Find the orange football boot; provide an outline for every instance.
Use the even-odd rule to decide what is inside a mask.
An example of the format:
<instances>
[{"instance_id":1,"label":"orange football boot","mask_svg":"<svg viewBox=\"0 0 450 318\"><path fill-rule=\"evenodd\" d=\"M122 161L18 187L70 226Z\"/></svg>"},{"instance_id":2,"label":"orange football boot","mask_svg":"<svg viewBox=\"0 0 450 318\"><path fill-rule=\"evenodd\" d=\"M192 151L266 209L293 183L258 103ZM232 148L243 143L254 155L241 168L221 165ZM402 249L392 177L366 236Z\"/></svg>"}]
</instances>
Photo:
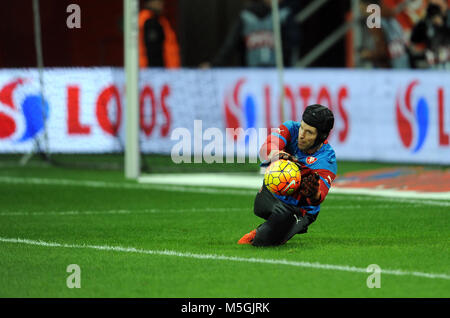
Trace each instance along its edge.
<instances>
[{"instance_id":1,"label":"orange football boot","mask_svg":"<svg viewBox=\"0 0 450 318\"><path fill-rule=\"evenodd\" d=\"M256 229L248 233L243 236L238 242L238 244L242 244L240 245L247 244L251 244L256 234Z\"/></svg>"}]
</instances>

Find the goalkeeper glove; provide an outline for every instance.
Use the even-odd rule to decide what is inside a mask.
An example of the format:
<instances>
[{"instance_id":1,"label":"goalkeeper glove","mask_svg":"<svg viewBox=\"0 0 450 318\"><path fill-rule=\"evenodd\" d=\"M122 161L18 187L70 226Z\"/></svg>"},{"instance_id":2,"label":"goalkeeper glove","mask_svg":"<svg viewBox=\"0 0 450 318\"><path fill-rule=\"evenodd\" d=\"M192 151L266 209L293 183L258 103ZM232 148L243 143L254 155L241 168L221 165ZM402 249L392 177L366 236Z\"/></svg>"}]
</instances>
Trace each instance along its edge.
<instances>
[{"instance_id":1,"label":"goalkeeper glove","mask_svg":"<svg viewBox=\"0 0 450 318\"><path fill-rule=\"evenodd\" d=\"M271 163L282 159L291 161L295 163L297 163L299 162L297 158L294 156L284 151L276 151L273 155L259 165L262 167L265 167L270 165Z\"/></svg>"},{"instance_id":2,"label":"goalkeeper glove","mask_svg":"<svg viewBox=\"0 0 450 318\"><path fill-rule=\"evenodd\" d=\"M303 197L308 198L313 202L316 201L320 200L319 184L319 180L320 178L316 171L309 170L302 174L301 182L299 190L299 192Z\"/></svg>"}]
</instances>

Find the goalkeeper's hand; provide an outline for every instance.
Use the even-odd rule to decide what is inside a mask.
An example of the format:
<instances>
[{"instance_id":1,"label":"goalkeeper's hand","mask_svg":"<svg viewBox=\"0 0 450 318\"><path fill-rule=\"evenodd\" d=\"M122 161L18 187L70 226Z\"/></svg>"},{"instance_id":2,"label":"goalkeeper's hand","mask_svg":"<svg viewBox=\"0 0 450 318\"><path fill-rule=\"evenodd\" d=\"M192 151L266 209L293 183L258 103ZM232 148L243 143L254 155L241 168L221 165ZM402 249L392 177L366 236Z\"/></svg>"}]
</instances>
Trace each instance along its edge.
<instances>
[{"instance_id":1,"label":"goalkeeper's hand","mask_svg":"<svg viewBox=\"0 0 450 318\"><path fill-rule=\"evenodd\" d=\"M277 161L281 159L288 160L297 163L299 162L297 158L294 156L286 152L281 150L277 150L272 152L267 160L262 163L261 164L262 167L268 166L273 162Z\"/></svg>"},{"instance_id":2,"label":"goalkeeper's hand","mask_svg":"<svg viewBox=\"0 0 450 318\"><path fill-rule=\"evenodd\" d=\"M281 160L280 159L288 160L294 162L298 162L298 159L294 156L286 152L282 151L279 151L274 155L275 159L271 161Z\"/></svg>"},{"instance_id":3,"label":"goalkeeper's hand","mask_svg":"<svg viewBox=\"0 0 450 318\"><path fill-rule=\"evenodd\" d=\"M315 172L311 170L310 170L303 174L302 175L301 183L300 185L299 192L303 197L308 198L313 202L316 202L320 200L319 179L320 179L319 175Z\"/></svg>"}]
</instances>

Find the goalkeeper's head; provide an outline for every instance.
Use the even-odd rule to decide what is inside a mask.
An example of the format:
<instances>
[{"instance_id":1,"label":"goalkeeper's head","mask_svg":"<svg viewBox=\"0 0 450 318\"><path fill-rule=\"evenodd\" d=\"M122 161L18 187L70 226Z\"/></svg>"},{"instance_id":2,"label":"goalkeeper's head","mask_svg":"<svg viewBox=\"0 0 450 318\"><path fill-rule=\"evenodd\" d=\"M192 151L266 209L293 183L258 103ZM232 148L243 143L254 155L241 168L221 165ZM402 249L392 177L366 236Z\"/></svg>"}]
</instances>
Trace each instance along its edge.
<instances>
[{"instance_id":1,"label":"goalkeeper's head","mask_svg":"<svg viewBox=\"0 0 450 318\"><path fill-rule=\"evenodd\" d=\"M303 114L302 119L299 135L299 148L302 150L312 150L319 147L328 137L330 132L334 125L334 117L332 111L328 108L324 106L317 104L307 106ZM310 141L306 135L308 131L308 127L311 131L310 135ZM302 142L300 139L305 139ZM302 132L306 130L306 133ZM313 138L315 134L315 140Z\"/></svg>"}]
</instances>

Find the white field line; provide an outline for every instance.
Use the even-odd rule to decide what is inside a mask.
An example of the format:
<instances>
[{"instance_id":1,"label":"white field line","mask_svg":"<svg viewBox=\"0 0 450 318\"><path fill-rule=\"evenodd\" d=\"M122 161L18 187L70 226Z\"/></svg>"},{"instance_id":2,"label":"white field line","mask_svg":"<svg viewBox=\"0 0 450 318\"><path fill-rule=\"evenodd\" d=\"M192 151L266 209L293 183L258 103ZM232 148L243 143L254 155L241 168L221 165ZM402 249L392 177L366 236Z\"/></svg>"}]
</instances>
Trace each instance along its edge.
<instances>
[{"instance_id":1,"label":"white field line","mask_svg":"<svg viewBox=\"0 0 450 318\"><path fill-rule=\"evenodd\" d=\"M151 190L172 191L194 193L223 194L247 196L256 194L256 189L252 191L248 190L219 189L215 188L194 187L170 185L148 184L117 182L111 182L88 180L57 179L45 178L32 178L10 177L4 177L0 176L0 183L17 184L26 184L49 185L76 186L99 188L126 189L145 190Z\"/></svg>"},{"instance_id":2,"label":"white field line","mask_svg":"<svg viewBox=\"0 0 450 318\"><path fill-rule=\"evenodd\" d=\"M382 189L360 188L341 188L336 186L331 188L330 193L339 194L364 195L385 197L400 198L426 199L445 200L450 200L450 192L431 192L407 191L400 191L392 189Z\"/></svg>"},{"instance_id":3,"label":"white field line","mask_svg":"<svg viewBox=\"0 0 450 318\"><path fill-rule=\"evenodd\" d=\"M268 264L273 265L284 265L307 268L327 270L363 273L367 273L367 268L362 268L351 266L343 265L323 264L316 262L292 261L280 259L249 258L211 254L201 254L184 252L180 252L168 250L148 250L129 247L98 245L94 245L82 244L84 245L49 242L17 238L8 238L0 237L0 242L22 244L49 247L74 248L81 249L88 249L142 254L164 256L169 256L187 258L220 261L226 261L250 263ZM414 271L410 271L386 269L382 269L381 274L401 276L413 276L434 279L439 279L450 280L450 275L441 273L430 273Z\"/></svg>"},{"instance_id":4,"label":"white field line","mask_svg":"<svg viewBox=\"0 0 450 318\"><path fill-rule=\"evenodd\" d=\"M175 185L166 185L142 183L108 182L103 181L63 179L41 178L29 178L0 176L0 183L15 184L57 185L66 186L75 186L99 188L126 189L171 191L191 193L200 193L224 195L255 196L257 192L256 187L254 190L244 189L222 189L206 187ZM354 194L348 189L344 191L336 190L332 187L329 193L334 196L328 196L327 200L331 197L336 198L336 195L346 198L348 197L350 202L356 200L371 200L376 199L394 202L399 202L416 204L421 205L433 205L446 207L450 207L450 201L438 201L446 198L446 193L421 193L417 195L413 193L407 194L407 197L397 197L395 193L400 191L394 191L390 194L389 190L371 192L366 188L363 194L357 192L362 189L356 189ZM371 196L371 198L361 197L358 195ZM435 194L440 196L435 198Z\"/></svg>"},{"instance_id":5,"label":"white field line","mask_svg":"<svg viewBox=\"0 0 450 318\"><path fill-rule=\"evenodd\" d=\"M177 213L200 212L228 212L245 211L247 210L251 212L251 208L191 208L189 209L157 209L135 210L116 210L94 211L8 211L0 212L0 216L24 216L59 215L63 216L70 215L105 215L112 214L110 215L119 214L142 214L165 213Z\"/></svg>"},{"instance_id":6,"label":"white field line","mask_svg":"<svg viewBox=\"0 0 450 318\"><path fill-rule=\"evenodd\" d=\"M334 200L340 201L342 200L347 202L364 201L376 201L383 202L404 203L414 205L433 205L446 207L450 207L450 201L429 200L421 199L416 199L394 198L387 197L379 196L381 197L371 196L359 196L354 194L352 195L348 193L344 194L340 193L339 195L328 195L326 199L327 201ZM338 194L336 193L330 193L331 194Z\"/></svg>"},{"instance_id":7,"label":"white field line","mask_svg":"<svg viewBox=\"0 0 450 318\"><path fill-rule=\"evenodd\" d=\"M85 211L78 211L74 210L64 211L1 211L0 216L53 216L57 215L62 216L87 215L115 215L148 214L171 213L186 213L193 212L195 213L208 212L212 213L217 212L221 213L240 212L246 212L252 213L252 206L247 208L201 208L179 209L156 209L134 210L123 210ZM393 205L380 204L382 205L339 205L324 209L331 210L339 210L372 209L392 209ZM403 207L414 206L413 204L401 206Z\"/></svg>"},{"instance_id":8,"label":"white field line","mask_svg":"<svg viewBox=\"0 0 450 318\"><path fill-rule=\"evenodd\" d=\"M202 173L186 174L173 174L169 179L167 174L155 174L138 177L138 183L163 184L200 186L223 187L236 187L248 189L257 189L261 186L263 178L261 175L248 175L234 174L218 173L214 174L208 173ZM407 191L401 191L394 189L349 188L343 188L335 185L331 188L330 193L343 194L351 194L368 195L388 197L404 198L433 199L450 200L450 192L429 192Z\"/></svg>"}]
</instances>

